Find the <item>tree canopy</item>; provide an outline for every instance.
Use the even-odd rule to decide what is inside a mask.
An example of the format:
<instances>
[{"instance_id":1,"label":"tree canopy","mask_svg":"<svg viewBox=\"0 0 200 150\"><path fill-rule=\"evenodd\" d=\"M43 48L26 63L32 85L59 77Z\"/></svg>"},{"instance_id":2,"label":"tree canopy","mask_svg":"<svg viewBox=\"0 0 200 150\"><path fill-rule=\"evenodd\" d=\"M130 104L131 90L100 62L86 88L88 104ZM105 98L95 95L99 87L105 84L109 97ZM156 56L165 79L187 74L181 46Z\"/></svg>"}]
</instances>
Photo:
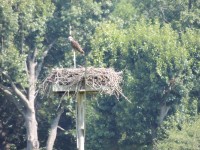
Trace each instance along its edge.
<instances>
[{"instance_id":1,"label":"tree canopy","mask_svg":"<svg viewBox=\"0 0 200 150\"><path fill-rule=\"evenodd\" d=\"M110 149L116 150L147 149L198 149L199 145L198 129L200 104L200 18L200 2L196 0L150 0L106 0L83 0L79 1L63 0L47 0L43 1L37 0L9 0L1 1L0 12L0 104L0 119L0 149L46 149L54 145L54 149L75 149L76 145L75 130L75 101L73 97L62 97L58 94L41 91L41 85L44 79L54 67L73 67L73 52L67 39L70 34L70 25L72 36L79 41L87 56L77 55L77 64L84 67L86 59L89 66L113 68L123 72L123 92L132 103L128 103L122 96L117 101L114 96L109 97L104 95L87 96L87 119L86 148L90 150L99 150ZM49 143L53 136L57 137L53 143ZM53 135L54 131L57 131L57 135Z\"/></svg>"}]
</instances>

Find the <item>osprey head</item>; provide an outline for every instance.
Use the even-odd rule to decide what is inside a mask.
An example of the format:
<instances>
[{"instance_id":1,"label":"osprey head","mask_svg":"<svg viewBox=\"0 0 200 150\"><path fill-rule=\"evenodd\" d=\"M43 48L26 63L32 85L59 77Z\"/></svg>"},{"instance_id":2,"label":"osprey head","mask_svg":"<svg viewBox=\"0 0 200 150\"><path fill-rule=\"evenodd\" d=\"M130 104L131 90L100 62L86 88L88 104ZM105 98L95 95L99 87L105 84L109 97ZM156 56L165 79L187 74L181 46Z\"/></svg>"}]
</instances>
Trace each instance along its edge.
<instances>
[{"instance_id":1,"label":"osprey head","mask_svg":"<svg viewBox=\"0 0 200 150\"><path fill-rule=\"evenodd\" d=\"M69 36L68 39L69 41L73 41L74 40L72 36Z\"/></svg>"}]
</instances>

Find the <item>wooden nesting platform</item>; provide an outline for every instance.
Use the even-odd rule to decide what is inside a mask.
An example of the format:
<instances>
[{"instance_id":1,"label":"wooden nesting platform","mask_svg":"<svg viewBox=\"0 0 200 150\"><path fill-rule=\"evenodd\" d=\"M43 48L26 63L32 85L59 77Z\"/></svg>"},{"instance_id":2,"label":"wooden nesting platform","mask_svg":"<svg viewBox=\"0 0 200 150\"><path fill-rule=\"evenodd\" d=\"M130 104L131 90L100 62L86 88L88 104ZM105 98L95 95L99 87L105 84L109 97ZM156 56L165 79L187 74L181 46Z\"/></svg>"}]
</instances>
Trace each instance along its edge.
<instances>
[{"instance_id":1,"label":"wooden nesting platform","mask_svg":"<svg viewBox=\"0 0 200 150\"><path fill-rule=\"evenodd\" d=\"M85 91L89 93L92 92L98 92L111 95L115 95L118 99L119 95L123 95L122 92L120 85L122 82L122 72L117 72L113 70L115 69L109 68L98 68L90 67L86 68L82 67L80 68L61 68L53 69L49 76L46 78L43 84L44 88L46 88L50 83L52 86L52 90L55 92L85 92Z\"/></svg>"},{"instance_id":2,"label":"wooden nesting platform","mask_svg":"<svg viewBox=\"0 0 200 150\"><path fill-rule=\"evenodd\" d=\"M46 90L51 84L53 92L61 92L76 93L76 118L77 140L77 149L80 150L84 150L85 138L85 107L86 93L93 93L98 92L111 95L115 95L118 99L120 94L128 100L123 94L120 85L122 81L122 72L115 72L114 69L110 68L98 68L90 67L86 68L82 67L80 68L63 68L53 69L49 76L44 80L43 85L44 90Z\"/></svg>"}]
</instances>

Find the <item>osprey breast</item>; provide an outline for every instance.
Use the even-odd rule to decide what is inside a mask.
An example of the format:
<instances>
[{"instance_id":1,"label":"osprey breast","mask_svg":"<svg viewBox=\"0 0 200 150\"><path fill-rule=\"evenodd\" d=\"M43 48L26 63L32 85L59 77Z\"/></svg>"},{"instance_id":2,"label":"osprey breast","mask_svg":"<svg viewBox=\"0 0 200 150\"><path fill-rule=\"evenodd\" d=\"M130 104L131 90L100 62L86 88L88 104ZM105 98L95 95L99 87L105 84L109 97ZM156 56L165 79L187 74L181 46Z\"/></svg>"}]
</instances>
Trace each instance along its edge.
<instances>
[{"instance_id":1,"label":"osprey breast","mask_svg":"<svg viewBox=\"0 0 200 150\"><path fill-rule=\"evenodd\" d=\"M72 46L74 50L76 50L81 53L84 54L84 52L82 48L78 42L76 41L70 36L69 38L68 36L69 42L70 40L71 46Z\"/></svg>"}]
</instances>

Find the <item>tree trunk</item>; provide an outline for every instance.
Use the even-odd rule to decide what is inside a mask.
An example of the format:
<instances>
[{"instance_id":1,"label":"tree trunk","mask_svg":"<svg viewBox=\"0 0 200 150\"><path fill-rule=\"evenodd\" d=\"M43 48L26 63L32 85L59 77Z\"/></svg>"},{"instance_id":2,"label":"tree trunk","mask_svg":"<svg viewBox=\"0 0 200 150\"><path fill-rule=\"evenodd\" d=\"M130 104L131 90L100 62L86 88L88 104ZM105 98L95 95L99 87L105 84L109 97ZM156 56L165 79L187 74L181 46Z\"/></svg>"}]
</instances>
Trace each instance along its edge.
<instances>
[{"instance_id":1,"label":"tree trunk","mask_svg":"<svg viewBox=\"0 0 200 150\"><path fill-rule=\"evenodd\" d=\"M35 103L37 92L36 84L45 58L47 56L48 52L51 48L55 42L54 40L47 48L43 53L41 59L40 63L36 62L37 59L36 59L38 51L35 47L34 51L29 53L26 60L25 67L27 75L28 82L29 84L28 91L24 92L17 87L8 74L6 74L0 67L0 73L4 75L4 77L8 80L11 85L12 88L4 86L4 85L0 83L0 90L1 90L7 95L11 97L11 101L15 104L18 109L23 115L25 119L26 132L27 144L27 150L39 150L38 131L37 133L38 128L37 119L36 121ZM20 100L19 101L15 99L16 95ZM15 94L14 96L13 93Z\"/></svg>"},{"instance_id":2,"label":"tree trunk","mask_svg":"<svg viewBox=\"0 0 200 150\"><path fill-rule=\"evenodd\" d=\"M192 7L192 0L188 0L188 10L189 12Z\"/></svg>"},{"instance_id":3,"label":"tree trunk","mask_svg":"<svg viewBox=\"0 0 200 150\"><path fill-rule=\"evenodd\" d=\"M36 120L34 106L30 111L29 109L25 115L26 130L27 134L27 150L39 150L39 146L38 135L37 131L38 127L38 125Z\"/></svg>"},{"instance_id":4,"label":"tree trunk","mask_svg":"<svg viewBox=\"0 0 200 150\"><path fill-rule=\"evenodd\" d=\"M36 118L35 106L36 90L36 75L35 71L36 63L34 61L35 58L34 58L36 54L35 53L37 53L36 50L35 50L34 56L32 60L29 60L29 82L28 97L29 103L28 101L29 107L25 110L27 110L25 116L26 129L27 135L27 150L39 150L38 131L37 133L38 127L38 126Z\"/></svg>"},{"instance_id":5,"label":"tree trunk","mask_svg":"<svg viewBox=\"0 0 200 150\"><path fill-rule=\"evenodd\" d=\"M170 108L170 106L167 106L165 102L164 105L163 103L160 107L160 113L158 119L158 124L161 125L168 112Z\"/></svg>"},{"instance_id":6,"label":"tree trunk","mask_svg":"<svg viewBox=\"0 0 200 150\"><path fill-rule=\"evenodd\" d=\"M53 121L51 125L51 130L50 128L49 136L47 142L47 150L52 150L53 148L54 143L57 135L57 129L58 125L61 115L63 112L63 110L60 110L57 115L55 119Z\"/></svg>"}]
</instances>

